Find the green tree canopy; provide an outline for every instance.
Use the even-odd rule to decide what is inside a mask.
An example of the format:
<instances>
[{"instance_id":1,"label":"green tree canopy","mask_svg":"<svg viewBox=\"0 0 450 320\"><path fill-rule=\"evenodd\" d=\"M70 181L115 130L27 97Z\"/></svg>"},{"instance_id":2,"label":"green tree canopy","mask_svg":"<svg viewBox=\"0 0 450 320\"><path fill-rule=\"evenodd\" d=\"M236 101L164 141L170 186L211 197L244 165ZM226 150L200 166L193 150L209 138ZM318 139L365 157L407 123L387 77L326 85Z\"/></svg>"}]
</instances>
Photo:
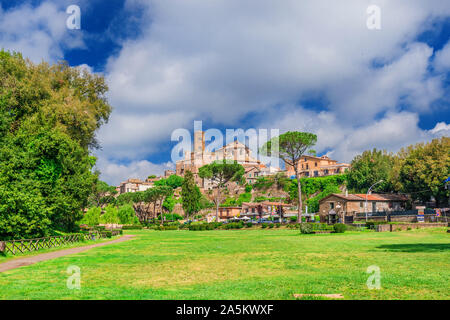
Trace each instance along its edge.
<instances>
[{"instance_id":1,"label":"green tree canopy","mask_svg":"<svg viewBox=\"0 0 450 320\"><path fill-rule=\"evenodd\" d=\"M81 216L80 212L87 204L89 195L97 178L92 171L96 159L90 155L90 148L99 147L95 137L96 130L107 121L111 110L105 98L107 88L103 77L71 67L64 63L50 65L46 63L34 64L25 60L19 54L0 51L0 222L0 238L37 237L47 234L53 229L71 231Z\"/></svg>"},{"instance_id":2,"label":"green tree canopy","mask_svg":"<svg viewBox=\"0 0 450 320\"><path fill-rule=\"evenodd\" d=\"M188 170L185 174L184 179L182 186L182 193L181 191L182 199L182 203L183 209L187 219L192 215L197 213L201 208L201 201L202 195L198 187L195 182L192 172Z\"/></svg>"},{"instance_id":3,"label":"green tree canopy","mask_svg":"<svg viewBox=\"0 0 450 320\"><path fill-rule=\"evenodd\" d=\"M351 162L351 168L348 173L348 187L352 192L359 193L366 193L371 186L382 180L384 181L374 186L374 191L391 191L395 183L392 180L391 174L394 163L394 155L380 150L374 149L371 151L364 151L361 155L357 155Z\"/></svg>"},{"instance_id":4,"label":"green tree canopy","mask_svg":"<svg viewBox=\"0 0 450 320\"><path fill-rule=\"evenodd\" d=\"M298 164L304 153L317 143L317 136L314 134L306 132L299 132L295 131L293 132L287 132L270 140L261 147L260 153L270 156L276 156L283 160L285 163L293 168L297 179L298 199L298 221L302 221L302 198L301 193L302 193L299 173L298 170ZM314 150L310 151L315 154Z\"/></svg>"},{"instance_id":5,"label":"green tree canopy","mask_svg":"<svg viewBox=\"0 0 450 320\"><path fill-rule=\"evenodd\" d=\"M139 220L137 217L132 205L128 204L127 204L120 206L118 209L118 215L120 223L121 224L139 224Z\"/></svg>"},{"instance_id":6,"label":"green tree canopy","mask_svg":"<svg viewBox=\"0 0 450 320\"><path fill-rule=\"evenodd\" d=\"M161 179L157 181L155 181L154 185L157 186L168 186L174 189L181 187L183 182L183 178L177 175L172 175L165 179Z\"/></svg>"},{"instance_id":7,"label":"green tree canopy","mask_svg":"<svg viewBox=\"0 0 450 320\"><path fill-rule=\"evenodd\" d=\"M215 187L216 191L216 221L218 221L218 210L220 203L220 198L222 189L225 188L226 184L230 182L236 182L240 183L242 182L245 171L244 167L236 162L235 160L232 164L225 160L221 161L216 161L210 164L203 166L199 168L199 176L204 179L209 179Z\"/></svg>"},{"instance_id":8,"label":"green tree canopy","mask_svg":"<svg viewBox=\"0 0 450 320\"><path fill-rule=\"evenodd\" d=\"M433 140L429 143L425 144L421 143L414 146L410 146L407 150L403 150L404 157L401 161L401 167L399 177L404 192L410 193L412 198L424 201L429 201L431 197L434 197L438 205L448 205L450 195L450 191L445 189L444 181L450 176L450 137L441 137L443 138Z\"/></svg>"}]
</instances>

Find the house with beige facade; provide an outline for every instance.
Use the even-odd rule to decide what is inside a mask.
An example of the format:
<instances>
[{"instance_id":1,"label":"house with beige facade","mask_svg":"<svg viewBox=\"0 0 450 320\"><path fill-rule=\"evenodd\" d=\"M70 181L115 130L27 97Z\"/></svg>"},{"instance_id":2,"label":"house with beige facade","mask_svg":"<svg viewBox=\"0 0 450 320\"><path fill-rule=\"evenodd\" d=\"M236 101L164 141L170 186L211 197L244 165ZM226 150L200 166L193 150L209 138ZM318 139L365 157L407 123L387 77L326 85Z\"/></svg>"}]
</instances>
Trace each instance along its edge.
<instances>
[{"instance_id":1,"label":"house with beige facade","mask_svg":"<svg viewBox=\"0 0 450 320\"><path fill-rule=\"evenodd\" d=\"M340 163L336 160L332 160L327 156L315 157L317 156L304 155L298 163L298 170L300 177L317 177L333 175L344 173L350 168L350 164L344 163ZM286 172L286 176L295 176L295 171L293 167L286 163L285 162Z\"/></svg>"},{"instance_id":2,"label":"house with beige facade","mask_svg":"<svg viewBox=\"0 0 450 320\"><path fill-rule=\"evenodd\" d=\"M119 194L130 192L134 192L145 191L148 189L152 188L154 186L154 182L159 180L161 178L147 179L144 181L141 180L136 178L131 178L123 182L117 187L118 193Z\"/></svg>"}]
</instances>

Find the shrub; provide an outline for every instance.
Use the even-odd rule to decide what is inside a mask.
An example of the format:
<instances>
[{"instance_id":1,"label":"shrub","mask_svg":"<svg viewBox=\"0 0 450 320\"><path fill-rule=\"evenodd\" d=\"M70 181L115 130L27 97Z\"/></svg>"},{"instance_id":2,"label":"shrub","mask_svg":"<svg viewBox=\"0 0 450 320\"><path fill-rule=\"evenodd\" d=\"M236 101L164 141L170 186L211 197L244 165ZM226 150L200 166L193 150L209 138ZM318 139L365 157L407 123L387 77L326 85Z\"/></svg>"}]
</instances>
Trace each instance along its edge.
<instances>
[{"instance_id":1,"label":"shrub","mask_svg":"<svg viewBox=\"0 0 450 320\"><path fill-rule=\"evenodd\" d=\"M135 230L142 229L142 226L140 225L124 225L122 228L122 230Z\"/></svg>"},{"instance_id":2,"label":"shrub","mask_svg":"<svg viewBox=\"0 0 450 320\"><path fill-rule=\"evenodd\" d=\"M273 228L274 226L274 224L272 222L270 225L269 223L269 228Z\"/></svg>"},{"instance_id":3,"label":"shrub","mask_svg":"<svg viewBox=\"0 0 450 320\"><path fill-rule=\"evenodd\" d=\"M262 223L261 226L263 228L267 228L268 227L268 223Z\"/></svg>"},{"instance_id":4,"label":"shrub","mask_svg":"<svg viewBox=\"0 0 450 320\"><path fill-rule=\"evenodd\" d=\"M102 233L108 238L111 238L112 236L112 232L110 231L106 231Z\"/></svg>"},{"instance_id":5,"label":"shrub","mask_svg":"<svg viewBox=\"0 0 450 320\"><path fill-rule=\"evenodd\" d=\"M139 224L139 220L137 217L133 208L130 204L126 204L124 205L119 207L117 215L118 215L120 223L123 224Z\"/></svg>"},{"instance_id":6,"label":"shrub","mask_svg":"<svg viewBox=\"0 0 450 320\"><path fill-rule=\"evenodd\" d=\"M289 217L289 220L292 222L297 222L297 216L293 216Z\"/></svg>"},{"instance_id":7,"label":"shrub","mask_svg":"<svg viewBox=\"0 0 450 320\"><path fill-rule=\"evenodd\" d=\"M334 224L333 229L334 227L334 232L337 233L344 233L346 229L346 225L341 223L336 223L338 224Z\"/></svg>"},{"instance_id":8,"label":"shrub","mask_svg":"<svg viewBox=\"0 0 450 320\"><path fill-rule=\"evenodd\" d=\"M275 227L276 225L276 228L280 228L281 224L282 223L276 223Z\"/></svg>"},{"instance_id":9,"label":"shrub","mask_svg":"<svg viewBox=\"0 0 450 320\"><path fill-rule=\"evenodd\" d=\"M248 228L252 227L253 224L250 222L248 222L244 225Z\"/></svg>"},{"instance_id":10,"label":"shrub","mask_svg":"<svg viewBox=\"0 0 450 320\"><path fill-rule=\"evenodd\" d=\"M307 223L304 223L300 224L300 232L303 234L312 234L314 233L312 224Z\"/></svg>"}]
</instances>

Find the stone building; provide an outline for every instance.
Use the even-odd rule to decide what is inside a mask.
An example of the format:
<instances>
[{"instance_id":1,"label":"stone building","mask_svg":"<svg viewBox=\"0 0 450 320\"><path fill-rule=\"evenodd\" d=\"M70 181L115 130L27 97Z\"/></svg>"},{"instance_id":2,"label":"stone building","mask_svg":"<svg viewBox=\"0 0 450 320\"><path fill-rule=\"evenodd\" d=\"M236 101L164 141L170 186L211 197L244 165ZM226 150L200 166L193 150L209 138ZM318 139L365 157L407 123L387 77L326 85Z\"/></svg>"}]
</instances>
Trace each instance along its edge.
<instances>
[{"instance_id":1,"label":"stone building","mask_svg":"<svg viewBox=\"0 0 450 320\"><path fill-rule=\"evenodd\" d=\"M322 221L330 223L341 221L351 222L357 213L365 213L366 194L332 194L319 201L319 214ZM367 197L367 213L380 212L401 211L405 210L408 199L406 196L394 194L369 194Z\"/></svg>"},{"instance_id":2,"label":"stone building","mask_svg":"<svg viewBox=\"0 0 450 320\"><path fill-rule=\"evenodd\" d=\"M184 176L185 172L189 170L194 174L195 180L198 185L205 190L211 189L213 186L212 182L205 179L201 179L198 175L198 169L203 166L210 164L215 161L223 161L221 160L235 161L240 164L245 168L245 172L244 176L249 183L253 183L259 176L274 172L275 172L279 169L273 168L268 168L260 161L252 156L252 151L246 145L236 140L214 151L208 151L205 147L205 133L202 131L198 131L194 133L194 144L192 152L186 152L184 159L176 162L176 174L180 176Z\"/></svg>"}]
</instances>

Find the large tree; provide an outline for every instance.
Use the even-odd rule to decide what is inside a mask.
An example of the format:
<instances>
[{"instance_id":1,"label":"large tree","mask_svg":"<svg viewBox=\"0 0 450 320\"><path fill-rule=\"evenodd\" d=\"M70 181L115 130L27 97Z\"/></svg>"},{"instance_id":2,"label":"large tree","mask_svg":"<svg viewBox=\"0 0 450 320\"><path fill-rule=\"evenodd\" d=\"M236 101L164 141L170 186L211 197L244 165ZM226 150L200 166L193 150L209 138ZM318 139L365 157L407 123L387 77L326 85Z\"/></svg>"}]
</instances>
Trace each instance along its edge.
<instances>
[{"instance_id":1,"label":"large tree","mask_svg":"<svg viewBox=\"0 0 450 320\"><path fill-rule=\"evenodd\" d=\"M93 186L92 192L89 198L88 202L88 206L94 206L101 207L108 204L114 204L117 191L115 186L111 186L105 182L98 179Z\"/></svg>"},{"instance_id":2,"label":"large tree","mask_svg":"<svg viewBox=\"0 0 450 320\"><path fill-rule=\"evenodd\" d=\"M182 203L183 209L187 218L196 213L201 209L201 202L202 195L198 187L195 182L193 173L188 170L184 176L184 180L182 186L182 193L181 191L182 199Z\"/></svg>"},{"instance_id":3,"label":"large tree","mask_svg":"<svg viewBox=\"0 0 450 320\"><path fill-rule=\"evenodd\" d=\"M199 168L199 175L201 178L210 180L212 183L216 192L215 200L216 208L216 221L218 221L219 215L218 213L219 211L220 200L222 191L226 186L230 182L242 182L245 171L244 167L236 162L230 163L226 160L221 161L216 161L210 164L203 166Z\"/></svg>"},{"instance_id":4,"label":"large tree","mask_svg":"<svg viewBox=\"0 0 450 320\"><path fill-rule=\"evenodd\" d=\"M103 78L77 68L72 68L64 63L50 65L43 63L37 65L25 60L18 54L0 51L0 238L12 238L35 237L46 235L53 229L71 231L80 216L81 209L87 205L88 197L97 178L92 172L96 159L90 155L90 151L98 146L95 136L96 130L108 119L111 109L105 98L107 87Z\"/></svg>"},{"instance_id":5,"label":"large tree","mask_svg":"<svg viewBox=\"0 0 450 320\"><path fill-rule=\"evenodd\" d=\"M425 144L421 143L402 151L403 159L401 159L401 167L399 175L399 180L403 187L404 192L410 193L412 198L424 201L429 201L431 197L434 197L438 205L448 206L450 191L445 189L445 181L450 175L450 137L441 137L443 138L433 140L429 143Z\"/></svg>"},{"instance_id":6,"label":"large tree","mask_svg":"<svg viewBox=\"0 0 450 320\"><path fill-rule=\"evenodd\" d=\"M298 201L298 221L302 222L302 196L301 185L298 165L300 160L307 150L314 146L317 141L317 136L314 134L306 132L299 132L295 131L293 132L287 132L266 142L261 149L261 153L270 156L277 156L282 159L285 163L293 168L297 179ZM312 149L310 152L314 152Z\"/></svg>"},{"instance_id":7,"label":"large tree","mask_svg":"<svg viewBox=\"0 0 450 320\"><path fill-rule=\"evenodd\" d=\"M374 187L376 191L386 191L384 192L394 191L396 184L395 179L393 176L393 169L395 161L395 157L391 154L380 150L374 149L371 151L364 151L361 155L357 155L351 162L351 168L348 173L348 189L354 192L360 193L358 192L366 193L369 188L377 182L383 181Z\"/></svg>"}]
</instances>

